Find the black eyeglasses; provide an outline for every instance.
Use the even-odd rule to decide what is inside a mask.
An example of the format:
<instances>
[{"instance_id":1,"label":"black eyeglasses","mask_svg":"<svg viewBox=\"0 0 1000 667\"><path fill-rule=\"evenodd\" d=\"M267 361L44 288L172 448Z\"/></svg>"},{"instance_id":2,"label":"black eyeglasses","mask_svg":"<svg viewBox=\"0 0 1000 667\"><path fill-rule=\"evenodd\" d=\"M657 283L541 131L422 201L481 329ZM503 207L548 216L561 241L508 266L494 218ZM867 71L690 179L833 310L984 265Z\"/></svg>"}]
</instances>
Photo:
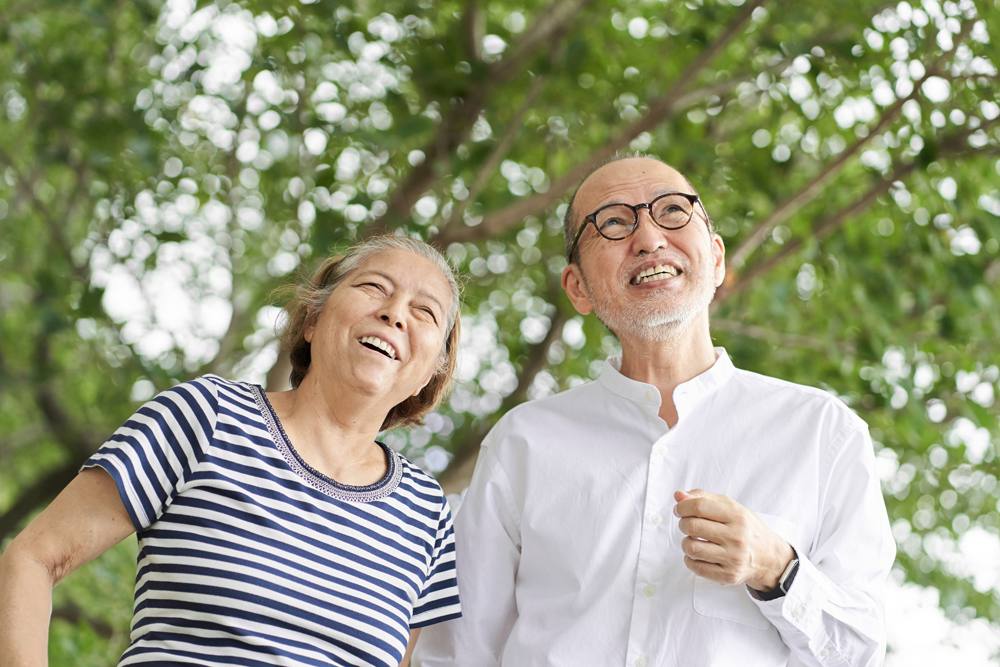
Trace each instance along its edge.
<instances>
[{"instance_id":1,"label":"black eyeglasses","mask_svg":"<svg viewBox=\"0 0 1000 667\"><path fill-rule=\"evenodd\" d=\"M593 224L597 232L603 237L609 240L623 240L635 232L639 224L639 209L647 209L654 223L663 229L676 230L683 228L690 222L693 216L695 204L700 204L704 208L698 195L678 192L670 192L657 197L648 203L642 203L634 205L619 203L608 204L587 215L577 232L567 256L567 260L572 262L581 237L588 224Z\"/></svg>"}]
</instances>

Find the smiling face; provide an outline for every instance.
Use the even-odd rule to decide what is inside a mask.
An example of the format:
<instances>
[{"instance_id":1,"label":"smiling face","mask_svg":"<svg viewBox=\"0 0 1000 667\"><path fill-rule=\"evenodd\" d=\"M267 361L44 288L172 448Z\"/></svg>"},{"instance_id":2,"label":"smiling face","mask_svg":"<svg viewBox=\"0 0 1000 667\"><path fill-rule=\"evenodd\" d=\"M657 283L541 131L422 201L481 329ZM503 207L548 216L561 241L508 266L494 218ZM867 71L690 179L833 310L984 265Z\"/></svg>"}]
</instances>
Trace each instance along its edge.
<instances>
[{"instance_id":1,"label":"smiling face","mask_svg":"<svg viewBox=\"0 0 1000 667\"><path fill-rule=\"evenodd\" d=\"M416 394L427 384L441 364L452 299L450 283L435 264L426 258L407 250L389 249L374 253L366 258L333 289L314 323L307 327L304 338L310 343L312 359L305 381L340 382L351 389L395 405Z\"/></svg>"},{"instance_id":2,"label":"smiling face","mask_svg":"<svg viewBox=\"0 0 1000 667\"><path fill-rule=\"evenodd\" d=\"M577 252L579 260L568 265L563 271L563 286L577 310L584 314L593 311L620 339L663 340L672 336L684 325L700 317L707 319L708 307L725 274L725 251L722 239L708 229L703 209L698 206L690 223L678 230L666 230L654 224L647 209L640 210L638 228L628 238L612 241L600 237L591 224L582 234ZM630 158L613 162L600 168L587 178L578 191L573 206L576 216L574 235L587 214L611 203L645 204L668 192L691 192L691 187L680 173L659 161L647 158Z\"/></svg>"}]
</instances>

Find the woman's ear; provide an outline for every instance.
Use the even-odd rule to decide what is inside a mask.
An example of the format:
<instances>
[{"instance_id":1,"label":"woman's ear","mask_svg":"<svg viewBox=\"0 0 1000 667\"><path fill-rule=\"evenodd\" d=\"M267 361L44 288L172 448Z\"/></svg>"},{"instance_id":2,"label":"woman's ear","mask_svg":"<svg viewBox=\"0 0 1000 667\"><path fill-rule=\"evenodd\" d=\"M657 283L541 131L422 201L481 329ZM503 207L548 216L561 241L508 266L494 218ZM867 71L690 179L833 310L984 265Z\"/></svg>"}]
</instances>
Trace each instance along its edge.
<instances>
[{"instance_id":1,"label":"woman's ear","mask_svg":"<svg viewBox=\"0 0 1000 667\"><path fill-rule=\"evenodd\" d=\"M303 331L303 339L307 342L311 344L320 314L319 312L309 312L306 316Z\"/></svg>"},{"instance_id":2,"label":"woman's ear","mask_svg":"<svg viewBox=\"0 0 1000 667\"><path fill-rule=\"evenodd\" d=\"M427 379L412 395L412 397L418 396L429 384L432 381L439 371L438 369L434 369L430 374Z\"/></svg>"}]
</instances>

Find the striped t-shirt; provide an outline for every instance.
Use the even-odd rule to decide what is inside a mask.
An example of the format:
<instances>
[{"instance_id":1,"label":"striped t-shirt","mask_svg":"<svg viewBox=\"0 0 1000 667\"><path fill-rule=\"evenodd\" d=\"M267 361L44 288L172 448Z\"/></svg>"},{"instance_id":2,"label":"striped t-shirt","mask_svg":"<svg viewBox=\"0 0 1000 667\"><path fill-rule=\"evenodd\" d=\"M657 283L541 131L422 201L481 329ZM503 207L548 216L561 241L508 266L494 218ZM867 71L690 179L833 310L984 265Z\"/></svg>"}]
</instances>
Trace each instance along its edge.
<instances>
[{"instance_id":1,"label":"striped t-shirt","mask_svg":"<svg viewBox=\"0 0 1000 667\"><path fill-rule=\"evenodd\" d=\"M118 664L275 665L399 665L412 629L460 616L451 515L439 484L407 460L383 445L389 469L383 479L364 487L342 485L311 468L292 447L260 386L206 376L168 389L140 408L83 466L102 468L112 476L137 532L139 549L131 643Z\"/></svg>"}]
</instances>

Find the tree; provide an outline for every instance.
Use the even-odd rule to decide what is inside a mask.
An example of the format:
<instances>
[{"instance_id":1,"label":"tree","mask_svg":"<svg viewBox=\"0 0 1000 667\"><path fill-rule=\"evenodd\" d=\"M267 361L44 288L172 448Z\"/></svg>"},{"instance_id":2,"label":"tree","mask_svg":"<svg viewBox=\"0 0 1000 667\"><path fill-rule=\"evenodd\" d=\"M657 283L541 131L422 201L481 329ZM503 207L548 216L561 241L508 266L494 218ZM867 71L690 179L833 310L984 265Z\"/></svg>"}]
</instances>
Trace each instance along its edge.
<instances>
[{"instance_id":1,"label":"tree","mask_svg":"<svg viewBox=\"0 0 1000 667\"><path fill-rule=\"evenodd\" d=\"M417 0L357 4L244 2L32 3L11 0L0 9L0 62L9 74L0 85L0 306L0 537L11 535L73 476L84 458L155 389L208 370L282 385L287 372L274 343L274 289L351 239L392 229L438 242L466 275L464 348L458 385L448 404L418 429L385 437L456 490L465 483L482 436L499 415L516 404L586 379L615 343L598 322L578 318L557 288L562 261L561 214L572 189L590 169L619 151L644 151L661 157L692 177L729 249L729 276L714 305L714 332L741 366L836 391L871 424L899 550L898 569L910 581L937 587L949 615L1000 620L1000 593L976 583L953 555L956 542L971 534L999 535L997 416L1000 258L998 169L996 13L972 2L850 3L831 13L825 3L703 0L681 3L556 0L536 5ZM102 664L125 640L130 554L126 545L58 590L53 653ZM107 581L115 581L115 605L93 599Z\"/></svg>"}]
</instances>

